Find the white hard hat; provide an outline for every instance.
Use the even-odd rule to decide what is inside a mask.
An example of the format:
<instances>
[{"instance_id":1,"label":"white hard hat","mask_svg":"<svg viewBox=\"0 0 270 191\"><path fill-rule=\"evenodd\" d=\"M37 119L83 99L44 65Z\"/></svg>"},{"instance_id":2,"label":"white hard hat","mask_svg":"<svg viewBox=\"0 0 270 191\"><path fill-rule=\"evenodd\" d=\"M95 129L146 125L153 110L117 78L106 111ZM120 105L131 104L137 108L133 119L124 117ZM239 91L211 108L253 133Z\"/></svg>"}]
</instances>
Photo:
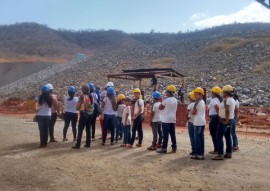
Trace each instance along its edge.
<instances>
[{"instance_id":1,"label":"white hard hat","mask_svg":"<svg viewBox=\"0 0 270 191\"><path fill-rule=\"evenodd\" d=\"M47 83L49 84L45 85L51 90L53 90L53 88L52 84Z\"/></svg>"},{"instance_id":2,"label":"white hard hat","mask_svg":"<svg viewBox=\"0 0 270 191\"><path fill-rule=\"evenodd\" d=\"M108 82L107 85L107 87L114 87L114 86L113 82Z\"/></svg>"}]
</instances>

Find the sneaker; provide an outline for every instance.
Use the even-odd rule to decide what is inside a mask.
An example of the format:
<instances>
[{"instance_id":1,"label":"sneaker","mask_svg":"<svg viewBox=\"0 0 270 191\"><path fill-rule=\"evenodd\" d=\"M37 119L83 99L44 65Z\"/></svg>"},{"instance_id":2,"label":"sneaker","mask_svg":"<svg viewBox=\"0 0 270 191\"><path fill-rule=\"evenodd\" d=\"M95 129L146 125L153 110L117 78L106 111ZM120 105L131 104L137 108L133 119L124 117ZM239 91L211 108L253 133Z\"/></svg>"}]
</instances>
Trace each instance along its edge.
<instances>
[{"instance_id":1,"label":"sneaker","mask_svg":"<svg viewBox=\"0 0 270 191\"><path fill-rule=\"evenodd\" d=\"M233 152L238 152L239 151L239 147L237 146L238 147L233 147Z\"/></svg>"},{"instance_id":2,"label":"sneaker","mask_svg":"<svg viewBox=\"0 0 270 191\"><path fill-rule=\"evenodd\" d=\"M119 146L121 147L126 147L126 144L122 144L122 145Z\"/></svg>"},{"instance_id":3,"label":"sneaker","mask_svg":"<svg viewBox=\"0 0 270 191\"><path fill-rule=\"evenodd\" d=\"M151 145L151 146L146 149L152 151L157 150L156 146Z\"/></svg>"},{"instance_id":4,"label":"sneaker","mask_svg":"<svg viewBox=\"0 0 270 191\"><path fill-rule=\"evenodd\" d=\"M69 140L67 138L63 138L63 142L65 142Z\"/></svg>"},{"instance_id":5,"label":"sneaker","mask_svg":"<svg viewBox=\"0 0 270 191\"><path fill-rule=\"evenodd\" d=\"M204 156L202 155L195 155L197 154L194 155L190 157L191 159L200 160L204 160Z\"/></svg>"},{"instance_id":6,"label":"sneaker","mask_svg":"<svg viewBox=\"0 0 270 191\"><path fill-rule=\"evenodd\" d=\"M112 143L111 141L110 145L114 145L113 141Z\"/></svg>"},{"instance_id":7,"label":"sneaker","mask_svg":"<svg viewBox=\"0 0 270 191\"><path fill-rule=\"evenodd\" d=\"M89 148L90 148L90 145L86 145L85 143L84 147Z\"/></svg>"},{"instance_id":8,"label":"sneaker","mask_svg":"<svg viewBox=\"0 0 270 191\"><path fill-rule=\"evenodd\" d=\"M175 149L174 147L171 151L171 153L176 153L177 151L176 147Z\"/></svg>"},{"instance_id":9,"label":"sneaker","mask_svg":"<svg viewBox=\"0 0 270 191\"><path fill-rule=\"evenodd\" d=\"M224 158L232 158L232 154L230 153L226 153L224 156Z\"/></svg>"},{"instance_id":10,"label":"sneaker","mask_svg":"<svg viewBox=\"0 0 270 191\"><path fill-rule=\"evenodd\" d=\"M45 146L41 145L37 148L45 148L43 147Z\"/></svg>"},{"instance_id":11,"label":"sneaker","mask_svg":"<svg viewBox=\"0 0 270 191\"><path fill-rule=\"evenodd\" d=\"M80 147L74 146L71 147L74 149L80 149Z\"/></svg>"},{"instance_id":12,"label":"sneaker","mask_svg":"<svg viewBox=\"0 0 270 191\"><path fill-rule=\"evenodd\" d=\"M195 151L194 153L193 151L188 154L191 156L195 155Z\"/></svg>"},{"instance_id":13,"label":"sneaker","mask_svg":"<svg viewBox=\"0 0 270 191\"><path fill-rule=\"evenodd\" d=\"M137 147L142 147L142 144L136 144Z\"/></svg>"},{"instance_id":14,"label":"sneaker","mask_svg":"<svg viewBox=\"0 0 270 191\"><path fill-rule=\"evenodd\" d=\"M159 149L162 148L162 144L157 144L157 146L155 146Z\"/></svg>"},{"instance_id":15,"label":"sneaker","mask_svg":"<svg viewBox=\"0 0 270 191\"><path fill-rule=\"evenodd\" d=\"M127 144L127 148L133 148L133 145L129 144L128 146Z\"/></svg>"},{"instance_id":16,"label":"sneaker","mask_svg":"<svg viewBox=\"0 0 270 191\"><path fill-rule=\"evenodd\" d=\"M224 157L221 155L217 155L213 157L212 156L212 160L224 160Z\"/></svg>"},{"instance_id":17,"label":"sneaker","mask_svg":"<svg viewBox=\"0 0 270 191\"><path fill-rule=\"evenodd\" d=\"M97 139L93 138L90 140L94 141Z\"/></svg>"},{"instance_id":18,"label":"sneaker","mask_svg":"<svg viewBox=\"0 0 270 191\"><path fill-rule=\"evenodd\" d=\"M167 150L159 149L161 150L156 151L157 153L162 154L166 154L167 152Z\"/></svg>"},{"instance_id":19,"label":"sneaker","mask_svg":"<svg viewBox=\"0 0 270 191\"><path fill-rule=\"evenodd\" d=\"M59 142L55 139L50 139L50 143L57 142Z\"/></svg>"},{"instance_id":20,"label":"sneaker","mask_svg":"<svg viewBox=\"0 0 270 191\"><path fill-rule=\"evenodd\" d=\"M216 151L210 151L209 154L218 154L218 152Z\"/></svg>"}]
</instances>

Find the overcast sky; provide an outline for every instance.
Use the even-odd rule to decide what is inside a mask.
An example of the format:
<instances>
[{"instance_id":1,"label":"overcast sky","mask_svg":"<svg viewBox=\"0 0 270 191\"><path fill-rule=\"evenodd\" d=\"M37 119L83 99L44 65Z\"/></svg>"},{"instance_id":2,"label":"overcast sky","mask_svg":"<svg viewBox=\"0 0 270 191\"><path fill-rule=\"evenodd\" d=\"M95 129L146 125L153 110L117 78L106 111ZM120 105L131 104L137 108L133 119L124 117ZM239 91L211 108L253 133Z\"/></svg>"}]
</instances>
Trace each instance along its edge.
<instances>
[{"instance_id":1,"label":"overcast sky","mask_svg":"<svg viewBox=\"0 0 270 191\"><path fill-rule=\"evenodd\" d=\"M36 22L56 29L61 28L78 30L87 29L116 29L128 32L148 32L153 29L157 32L172 32L185 31L204 28L237 22L239 23L252 22L270 22L270 11L253 0L223 0L219 1L215 0L124 0L0 0L0 25L7 24L11 24L23 22Z\"/></svg>"}]
</instances>

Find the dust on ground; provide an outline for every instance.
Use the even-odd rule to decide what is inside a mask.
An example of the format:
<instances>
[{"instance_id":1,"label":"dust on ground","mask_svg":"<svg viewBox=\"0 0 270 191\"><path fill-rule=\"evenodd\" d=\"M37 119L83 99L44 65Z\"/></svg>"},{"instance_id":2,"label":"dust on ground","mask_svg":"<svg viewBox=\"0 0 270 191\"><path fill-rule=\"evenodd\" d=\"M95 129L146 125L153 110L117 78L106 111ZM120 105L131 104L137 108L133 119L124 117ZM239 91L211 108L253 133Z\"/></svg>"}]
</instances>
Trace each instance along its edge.
<instances>
[{"instance_id":1,"label":"dust on ground","mask_svg":"<svg viewBox=\"0 0 270 191\"><path fill-rule=\"evenodd\" d=\"M206 154L206 159L202 161L191 160L188 155L190 148L188 133L177 130L178 153L174 154L170 154L162 155L155 152L147 151L146 147L150 145L152 137L150 128L144 128L144 136L143 147L130 149L119 147L120 143L112 146L108 144L101 147L99 139L91 143L91 148L82 148L78 150L71 149L72 141L61 143L62 135L63 121L57 121L55 132L56 136L60 142L56 143L50 143L46 149L38 149L39 141L39 133L37 125L28 118L13 117L0 115L0 190L69 190L89 190L93 191L98 190L147 190L151 191L172 190L182 190L186 191L191 190L224 190L269 190L270 186L270 157L269 140L254 140L239 138L241 152L233 153L233 158L222 161L211 161L211 155ZM210 136L206 132L206 144L205 149L207 154L212 148ZM68 132L68 140L72 140L71 126ZM98 125L96 132L98 137L101 133Z\"/></svg>"}]
</instances>

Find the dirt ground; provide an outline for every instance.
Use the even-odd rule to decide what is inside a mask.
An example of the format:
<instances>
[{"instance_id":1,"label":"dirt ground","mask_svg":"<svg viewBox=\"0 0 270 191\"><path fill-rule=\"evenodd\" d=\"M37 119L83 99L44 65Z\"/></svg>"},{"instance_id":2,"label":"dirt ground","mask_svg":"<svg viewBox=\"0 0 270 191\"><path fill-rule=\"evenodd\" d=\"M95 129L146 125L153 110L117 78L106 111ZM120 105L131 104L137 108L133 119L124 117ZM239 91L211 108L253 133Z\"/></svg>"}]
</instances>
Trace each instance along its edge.
<instances>
[{"instance_id":1,"label":"dirt ground","mask_svg":"<svg viewBox=\"0 0 270 191\"><path fill-rule=\"evenodd\" d=\"M241 152L234 153L232 159L221 161L212 161L210 155L206 154L206 159L203 161L192 161L188 155L190 148L188 134L179 130L177 134L178 150L177 154L169 154L163 155L145 150L150 145L152 136L149 128L144 129L144 140L142 148L127 149L118 147L121 144L101 146L99 140L93 142L90 149L82 148L78 150L71 149L72 141L66 142L50 143L46 149L38 149L39 141L39 135L37 124L28 119L0 115L0 190L28 190L89 190L93 191L98 190L147 190L151 191L172 190L194 191L213 190L269 190L270 186L270 157L269 140L254 140L239 138ZM62 140L62 133L63 121L57 121L55 133L58 140ZM211 141L207 132L206 135L206 153L211 150ZM69 128L68 135L69 139L72 139L71 127ZM98 137L100 134L100 130L98 126L97 131Z\"/></svg>"}]
</instances>

